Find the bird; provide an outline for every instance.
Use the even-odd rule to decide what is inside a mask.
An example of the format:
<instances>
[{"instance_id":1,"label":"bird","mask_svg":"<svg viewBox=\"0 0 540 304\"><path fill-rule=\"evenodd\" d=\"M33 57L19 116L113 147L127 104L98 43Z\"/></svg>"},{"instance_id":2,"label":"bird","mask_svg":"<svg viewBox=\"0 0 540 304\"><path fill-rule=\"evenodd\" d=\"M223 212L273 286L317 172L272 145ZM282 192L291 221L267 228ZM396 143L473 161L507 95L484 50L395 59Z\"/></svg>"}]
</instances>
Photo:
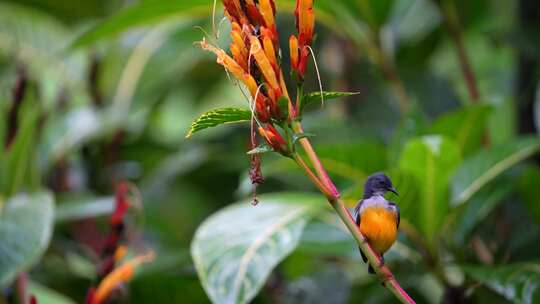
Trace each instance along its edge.
<instances>
[{"instance_id":1,"label":"bird","mask_svg":"<svg viewBox=\"0 0 540 304\"><path fill-rule=\"evenodd\" d=\"M398 193L392 184L390 178L381 172L377 172L368 177L364 186L364 192L363 197L358 203L355 209L356 217L356 224L362 234L370 245L381 257L381 265L384 264L383 254L391 247L396 240L400 223L400 209L396 204L385 199L384 195L389 191L397 195ZM374 274L373 266L368 265L368 272ZM367 263L367 258L360 249L363 261Z\"/></svg>"}]
</instances>

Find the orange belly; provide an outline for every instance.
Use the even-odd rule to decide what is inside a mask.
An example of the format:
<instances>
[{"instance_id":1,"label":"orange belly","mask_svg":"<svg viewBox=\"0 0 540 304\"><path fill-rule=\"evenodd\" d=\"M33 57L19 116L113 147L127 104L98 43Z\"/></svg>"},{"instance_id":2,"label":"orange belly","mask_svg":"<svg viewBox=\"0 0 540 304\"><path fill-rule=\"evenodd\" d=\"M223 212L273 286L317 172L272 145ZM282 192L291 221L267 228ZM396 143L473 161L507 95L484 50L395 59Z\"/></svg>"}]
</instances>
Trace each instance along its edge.
<instances>
[{"instance_id":1,"label":"orange belly","mask_svg":"<svg viewBox=\"0 0 540 304\"><path fill-rule=\"evenodd\" d=\"M397 236L397 218L396 214L382 207L370 207L362 211L360 222L360 232L367 238L369 243L375 251L376 251L381 255L389 249L395 241Z\"/></svg>"}]
</instances>

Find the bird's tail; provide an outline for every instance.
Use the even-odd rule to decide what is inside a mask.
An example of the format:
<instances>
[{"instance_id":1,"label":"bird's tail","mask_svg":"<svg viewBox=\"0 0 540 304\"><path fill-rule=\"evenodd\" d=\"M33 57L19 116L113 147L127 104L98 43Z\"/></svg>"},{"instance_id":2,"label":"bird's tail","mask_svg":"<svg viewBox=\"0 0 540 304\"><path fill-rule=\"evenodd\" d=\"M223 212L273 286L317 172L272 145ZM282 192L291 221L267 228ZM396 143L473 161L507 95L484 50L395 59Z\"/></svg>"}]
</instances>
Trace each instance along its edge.
<instances>
[{"instance_id":1,"label":"bird's tail","mask_svg":"<svg viewBox=\"0 0 540 304\"><path fill-rule=\"evenodd\" d=\"M360 248L359 246L359 250L363 261L368 264L368 273L371 274L375 274L375 272L373 268L369 263L368 259L367 258Z\"/></svg>"}]
</instances>

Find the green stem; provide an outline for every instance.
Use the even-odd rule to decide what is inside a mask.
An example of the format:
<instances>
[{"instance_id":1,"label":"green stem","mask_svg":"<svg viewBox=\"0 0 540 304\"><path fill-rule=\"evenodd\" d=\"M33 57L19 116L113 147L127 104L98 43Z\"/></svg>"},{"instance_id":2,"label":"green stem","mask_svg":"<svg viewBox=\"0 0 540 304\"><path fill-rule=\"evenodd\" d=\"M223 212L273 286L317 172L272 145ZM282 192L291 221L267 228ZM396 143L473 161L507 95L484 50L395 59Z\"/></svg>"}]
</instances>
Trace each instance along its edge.
<instances>
[{"instance_id":1,"label":"green stem","mask_svg":"<svg viewBox=\"0 0 540 304\"><path fill-rule=\"evenodd\" d=\"M301 103L303 92L303 84L299 84L297 85L296 102L296 111L298 115L301 115Z\"/></svg>"}]
</instances>

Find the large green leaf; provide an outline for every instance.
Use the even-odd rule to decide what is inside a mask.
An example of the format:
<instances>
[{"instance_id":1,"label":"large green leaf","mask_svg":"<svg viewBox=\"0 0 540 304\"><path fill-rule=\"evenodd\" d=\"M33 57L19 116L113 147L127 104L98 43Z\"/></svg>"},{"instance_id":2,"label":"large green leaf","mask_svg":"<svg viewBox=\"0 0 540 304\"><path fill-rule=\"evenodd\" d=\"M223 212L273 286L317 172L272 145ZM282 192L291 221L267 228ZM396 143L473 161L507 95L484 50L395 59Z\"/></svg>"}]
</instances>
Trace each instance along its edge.
<instances>
[{"instance_id":1,"label":"large green leaf","mask_svg":"<svg viewBox=\"0 0 540 304\"><path fill-rule=\"evenodd\" d=\"M156 23L168 18L175 17L192 17L197 15L206 16L210 16L212 9L212 1L202 0L169 0L167 1L154 0L150 1L142 1L127 8L110 17L103 22L92 28L86 32L75 41L74 47L79 47L91 44L101 39L113 36L134 27Z\"/></svg>"},{"instance_id":2,"label":"large green leaf","mask_svg":"<svg viewBox=\"0 0 540 304\"><path fill-rule=\"evenodd\" d=\"M43 192L30 195L22 194L16 196L9 200L2 210L0 217L0 286L4 286L14 279L16 275L30 267L37 262L48 246L51 236L53 227L54 207L52 196L48 193Z\"/></svg>"},{"instance_id":3,"label":"large green leaf","mask_svg":"<svg viewBox=\"0 0 540 304\"><path fill-rule=\"evenodd\" d=\"M461 159L458 146L452 140L439 136L426 136L410 140L405 147L400 160L400 169L413 175L417 181L420 195L420 201L416 202L416 206L415 210L416 216L414 222L427 237L431 239L440 227L448 209L448 183L450 178Z\"/></svg>"},{"instance_id":4,"label":"large green leaf","mask_svg":"<svg viewBox=\"0 0 540 304\"><path fill-rule=\"evenodd\" d=\"M232 205L218 212L205 220L197 230L191 245L191 253L201 282L210 299L215 303L247 303L256 295L275 266L295 249L298 244L304 228L309 219L326 204L321 196L307 193L277 193L260 196L260 203L256 206L252 206L248 200Z\"/></svg>"},{"instance_id":5,"label":"large green leaf","mask_svg":"<svg viewBox=\"0 0 540 304\"><path fill-rule=\"evenodd\" d=\"M445 114L436 120L428 132L444 135L454 139L461 149L464 155L467 155L473 152L481 146L482 138L486 129L486 120L488 116L490 108L484 105L474 105Z\"/></svg>"},{"instance_id":6,"label":"large green leaf","mask_svg":"<svg viewBox=\"0 0 540 304\"><path fill-rule=\"evenodd\" d=\"M191 137L195 133L199 131L207 128L214 127L219 125L228 123L249 122L251 119L251 111L246 109L232 108L222 108L209 111L202 115L196 120L192 124L190 129L186 137Z\"/></svg>"},{"instance_id":7,"label":"large green leaf","mask_svg":"<svg viewBox=\"0 0 540 304\"><path fill-rule=\"evenodd\" d=\"M452 203L455 205L466 202L472 195L478 191L485 185L509 168L529 157L540 150L540 138L522 138L517 140L484 150L468 158L460 165L452 179Z\"/></svg>"},{"instance_id":8,"label":"large green leaf","mask_svg":"<svg viewBox=\"0 0 540 304\"><path fill-rule=\"evenodd\" d=\"M511 265L497 266L467 266L463 267L465 272L474 279L485 285L508 300L514 303L527 304L540 302L540 263L520 263Z\"/></svg>"}]
</instances>

